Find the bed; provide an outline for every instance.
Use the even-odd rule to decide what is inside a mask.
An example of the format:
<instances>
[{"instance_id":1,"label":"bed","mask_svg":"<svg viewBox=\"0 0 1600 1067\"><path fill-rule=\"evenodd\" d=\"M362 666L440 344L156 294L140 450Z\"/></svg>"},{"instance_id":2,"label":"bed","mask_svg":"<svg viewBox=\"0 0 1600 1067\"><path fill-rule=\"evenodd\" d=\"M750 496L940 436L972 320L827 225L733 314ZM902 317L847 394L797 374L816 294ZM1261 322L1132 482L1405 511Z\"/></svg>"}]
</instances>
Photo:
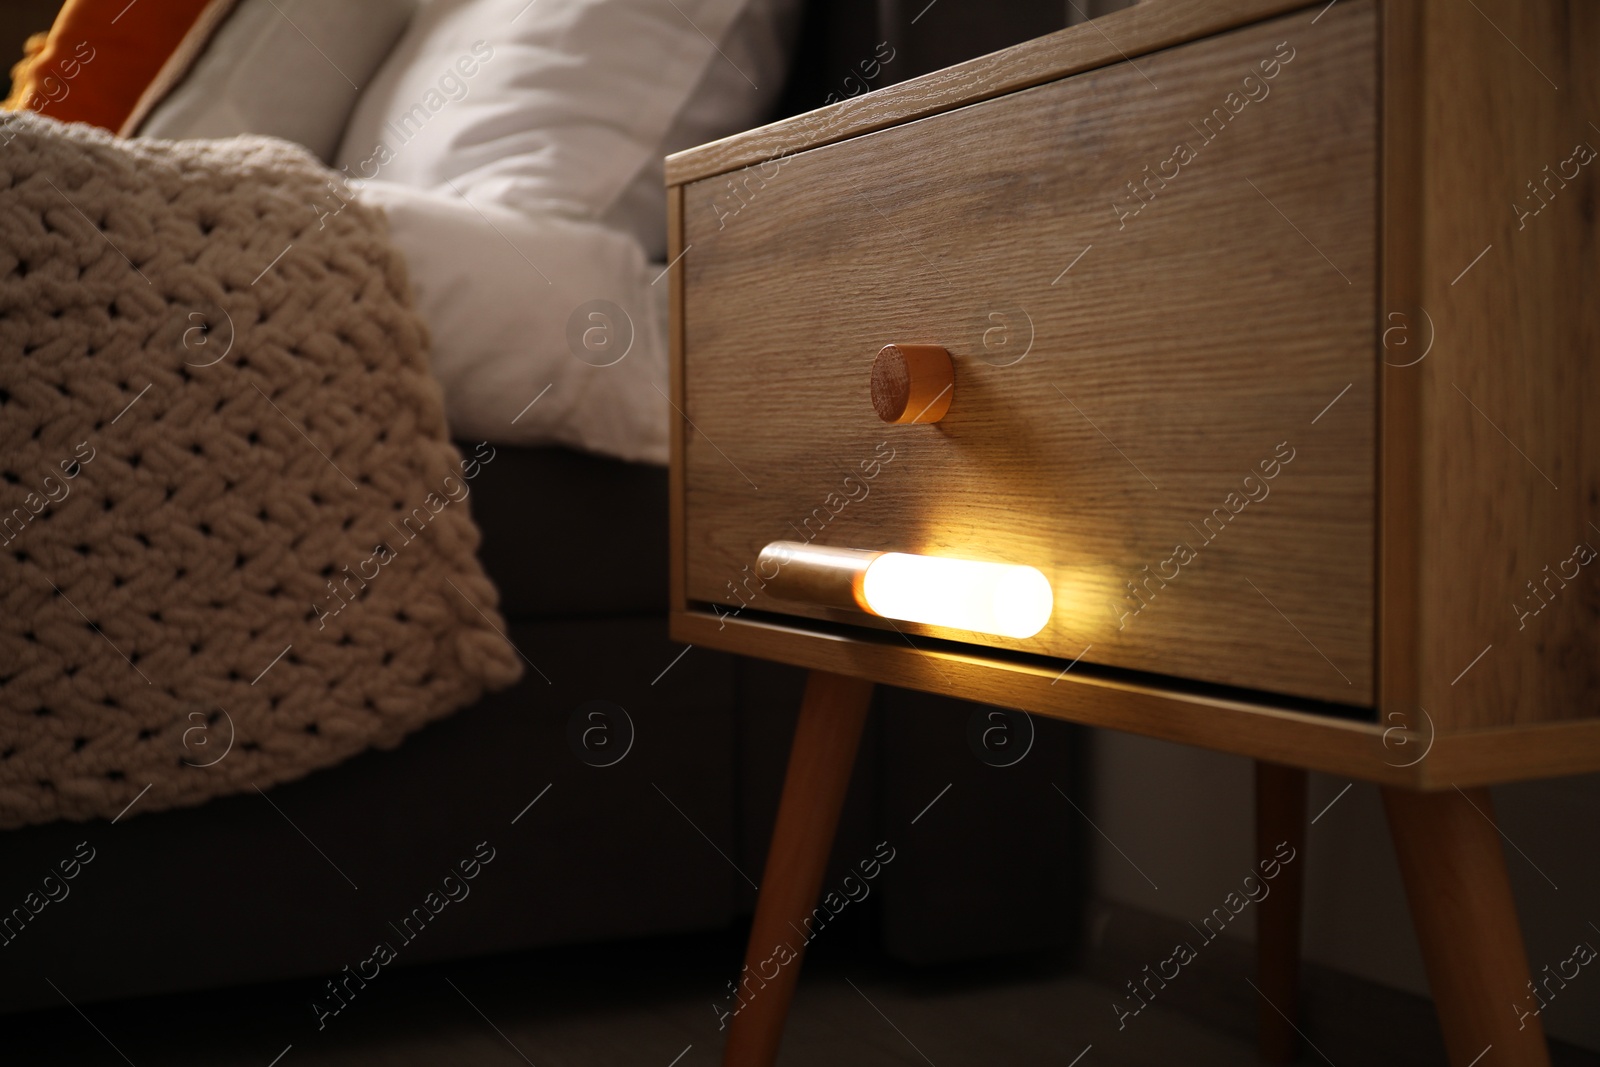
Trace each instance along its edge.
<instances>
[{"instance_id":1,"label":"bed","mask_svg":"<svg viewBox=\"0 0 1600 1067\"><path fill-rule=\"evenodd\" d=\"M398 0L364 10L377 31L356 42L337 18L312 28L314 3L198 4L217 23L156 75L118 125L128 136L195 137L251 132L294 137L357 184L356 198L386 210L432 340L431 359L460 456L494 452L471 486L478 561L496 589L503 638L521 657L521 680L419 728L395 747L366 751L296 780L234 788L201 804L159 805L129 781L127 807L85 820L49 820L6 831L0 906L24 917L7 929L0 1003L14 1011L56 1002L45 973L78 1001L338 973L480 841L496 851L467 900L404 947L406 964L561 943L719 929L748 911L775 807L799 674L678 645L666 638L666 435L677 420L665 403L665 327L655 283L666 269L658 165L664 152L873 88L1059 27L1059 5L906 4L703 4L684 15L703 39L677 64L642 65L626 56L656 54L598 24L594 55L615 47L622 69L678 88L649 118L630 111L632 160L616 166L602 196L595 160L628 154L613 143L582 144L558 179L468 157L500 117L486 102L491 79L533 62L543 40L532 34L510 49L447 16L477 13L509 26L535 17L523 3L432 4L419 16ZM947 785L964 798L940 833L906 854L872 906L887 945L903 959L930 961L1063 945L1076 935L1059 904L1079 887L1073 824L1007 816L1007 799L1079 777L1067 728L1040 723L1031 759L999 773L967 749L968 725L985 709L953 700L888 692L876 714L900 727L869 743L836 850L841 870ZM261 112L261 80L231 101L226 86L268 37L305 38L309 28L337 58L307 56L276 71L279 118ZM621 2L571 5L572 28L600 9L632 11L646 40L671 9ZM94 854L58 901L40 887L84 846ZM320 225L340 210L343 186L308 210ZM712 106L758 82L740 110ZM208 722L198 741L224 745L221 723ZM306 100L340 100L333 122ZM430 137L455 147L425 161ZM911 891L917 883L941 885L938 898Z\"/></svg>"}]
</instances>

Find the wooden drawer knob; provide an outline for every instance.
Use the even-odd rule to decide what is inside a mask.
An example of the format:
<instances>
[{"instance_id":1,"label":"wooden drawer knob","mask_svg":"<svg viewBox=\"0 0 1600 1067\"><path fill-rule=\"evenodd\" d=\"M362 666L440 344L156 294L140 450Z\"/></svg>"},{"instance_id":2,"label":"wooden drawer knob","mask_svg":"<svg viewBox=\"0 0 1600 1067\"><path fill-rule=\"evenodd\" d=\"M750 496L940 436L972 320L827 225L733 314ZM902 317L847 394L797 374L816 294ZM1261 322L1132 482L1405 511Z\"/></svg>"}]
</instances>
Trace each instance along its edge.
<instances>
[{"instance_id":1,"label":"wooden drawer knob","mask_svg":"<svg viewBox=\"0 0 1600 1067\"><path fill-rule=\"evenodd\" d=\"M871 396L875 411L882 420L892 424L937 422L947 414L953 394L954 370L950 354L938 345L889 345L885 346L875 358L871 375Z\"/></svg>"}]
</instances>

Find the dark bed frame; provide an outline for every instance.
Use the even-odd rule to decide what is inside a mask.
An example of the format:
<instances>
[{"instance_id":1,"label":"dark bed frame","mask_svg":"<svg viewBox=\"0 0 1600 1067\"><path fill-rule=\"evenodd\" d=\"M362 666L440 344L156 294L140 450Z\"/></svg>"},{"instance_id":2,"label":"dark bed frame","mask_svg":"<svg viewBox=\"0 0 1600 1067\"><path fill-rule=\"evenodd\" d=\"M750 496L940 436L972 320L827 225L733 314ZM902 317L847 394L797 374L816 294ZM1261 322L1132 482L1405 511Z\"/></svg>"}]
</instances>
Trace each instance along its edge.
<instances>
[{"instance_id":1,"label":"dark bed frame","mask_svg":"<svg viewBox=\"0 0 1600 1067\"><path fill-rule=\"evenodd\" d=\"M750 912L774 813L802 681L801 672L676 645L666 637L667 472L557 449L506 448L482 476L471 505L484 533L480 556L500 589L511 640L543 672L412 735L393 751L373 751L260 796L253 791L189 809L87 823L54 823L4 833L0 905L9 909L83 841L96 851L63 902L49 906L1 951L0 1008L17 1011L61 1003L46 975L78 1003L269 980L305 979L308 1004L326 981L364 958L415 905L481 841L496 850L463 899L401 949L403 965L560 944L732 928ZM1076 816L1037 804L1051 784L1081 789L1070 726L1041 720L1030 756L1006 769L980 763L967 739L976 704L881 690L838 839L831 884L887 839L898 853L860 914L894 956L919 963L1060 947L1073 942L1082 874ZM826 0L810 4L781 114L803 111L1060 28L1071 4L977 0ZM596 700L625 709L634 729L631 750L610 767L581 759L572 721ZM941 804L914 827L911 820L938 794ZM886 41L894 59L871 65Z\"/></svg>"}]
</instances>

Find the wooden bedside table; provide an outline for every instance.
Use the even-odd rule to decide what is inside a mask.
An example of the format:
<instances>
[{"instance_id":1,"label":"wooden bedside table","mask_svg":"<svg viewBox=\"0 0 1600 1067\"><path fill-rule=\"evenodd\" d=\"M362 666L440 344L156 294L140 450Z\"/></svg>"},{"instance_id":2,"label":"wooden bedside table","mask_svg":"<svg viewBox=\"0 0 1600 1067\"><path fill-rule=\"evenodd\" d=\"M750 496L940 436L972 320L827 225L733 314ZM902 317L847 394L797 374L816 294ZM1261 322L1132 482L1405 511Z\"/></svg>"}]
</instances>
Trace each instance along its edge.
<instances>
[{"instance_id":1,"label":"wooden bedside table","mask_svg":"<svg viewBox=\"0 0 1600 1067\"><path fill-rule=\"evenodd\" d=\"M1262 835L1300 840L1306 768L1380 782L1453 1065L1547 1062L1536 1017L1514 1026L1529 976L1486 786L1600 769L1600 566L1600 430L1584 419L1600 397L1594 145L1600 145L1599 12L1580 3L1337 0L1331 4L1154 0L1081 26L668 159L673 324L672 635L682 641L811 668L750 945L752 969L813 910L873 682L918 688L1241 754L1259 760ZM907 579L895 609L871 589L882 552L1035 568L1054 595L1042 629L952 617L965 572ZM771 1063L804 945L732 1022L727 1064ZM1263 920L1264 987L1292 1000L1298 938L1295 893ZM1293 1034L1264 1026L1264 1051L1287 1056ZM976 597L1011 579L975 568Z\"/></svg>"}]
</instances>

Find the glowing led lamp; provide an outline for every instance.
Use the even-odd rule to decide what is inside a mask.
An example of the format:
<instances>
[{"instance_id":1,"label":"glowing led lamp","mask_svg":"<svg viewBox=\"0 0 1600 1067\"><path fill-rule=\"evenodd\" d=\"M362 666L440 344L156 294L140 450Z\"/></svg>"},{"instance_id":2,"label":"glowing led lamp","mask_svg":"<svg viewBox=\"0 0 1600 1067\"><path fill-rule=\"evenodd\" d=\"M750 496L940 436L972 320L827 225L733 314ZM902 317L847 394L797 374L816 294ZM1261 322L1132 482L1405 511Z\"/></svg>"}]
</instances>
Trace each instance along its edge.
<instances>
[{"instance_id":1,"label":"glowing led lamp","mask_svg":"<svg viewBox=\"0 0 1600 1067\"><path fill-rule=\"evenodd\" d=\"M1046 577L1034 567L888 552L877 556L864 572L857 601L865 610L883 617L1017 638L1028 638L1038 633L1048 621L1053 609L1053 591Z\"/></svg>"},{"instance_id":2,"label":"glowing led lamp","mask_svg":"<svg viewBox=\"0 0 1600 1067\"><path fill-rule=\"evenodd\" d=\"M875 552L808 545L797 542L773 542L761 553L762 577L774 566L777 572L770 582L774 595L836 606L852 606L881 617L1014 638L1032 637L1045 627L1053 611L1053 591L1047 578L1034 567L893 552Z\"/></svg>"}]
</instances>

